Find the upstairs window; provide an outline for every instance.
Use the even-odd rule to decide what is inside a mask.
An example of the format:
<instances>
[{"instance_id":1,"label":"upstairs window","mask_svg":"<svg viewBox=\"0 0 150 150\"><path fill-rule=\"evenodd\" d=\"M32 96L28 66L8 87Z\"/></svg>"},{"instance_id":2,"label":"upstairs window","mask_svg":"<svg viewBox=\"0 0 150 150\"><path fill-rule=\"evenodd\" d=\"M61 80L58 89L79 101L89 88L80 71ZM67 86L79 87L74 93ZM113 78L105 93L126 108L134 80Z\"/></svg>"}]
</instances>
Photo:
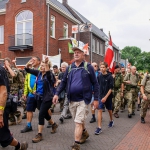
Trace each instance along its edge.
<instances>
[{"instance_id":1,"label":"upstairs window","mask_svg":"<svg viewBox=\"0 0 150 150\"><path fill-rule=\"evenodd\" d=\"M95 52L95 40L94 38L92 43L93 45L92 44L93 49L93 52Z\"/></svg>"},{"instance_id":2,"label":"upstairs window","mask_svg":"<svg viewBox=\"0 0 150 150\"><path fill-rule=\"evenodd\" d=\"M0 26L0 44L4 44L4 26Z\"/></svg>"},{"instance_id":3,"label":"upstairs window","mask_svg":"<svg viewBox=\"0 0 150 150\"><path fill-rule=\"evenodd\" d=\"M97 54L100 54L99 43L99 41L97 41Z\"/></svg>"},{"instance_id":4,"label":"upstairs window","mask_svg":"<svg viewBox=\"0 0 150 150\"><path fill-rule=\"evenodd\" d=\"M21 12L16 16L16 30L15 28L16 35L15 37L16 45L32 45L33 33L33 14L32 12L28 10L25 10Z\"/></svg>"},{"instance_id":5,"label":"upstairs window","mask_svg":"<svg viewBox=\"0 0 150 150\"><path fill-rule=\"evenodd\" d=\"M68 36L68 24L66 23L64 23L63 28L63 37L67 38Z\"/></svg>"},{"instance_id":6,"label":"upstairs window","mask_svg":"<svg viewBox=\"0 0 150 150\"><path fill-rule=\"evenodd\" d=\"M26 0L21 0L21 4L22 3L26 2Z\"/></svg>"},{"instance_id":7,"label":"upstairs window","mask_svg":"<svg viewBox=\"0 0 150 150\"><path fill-rule=\"evenodd\" d=\"M54 38L55 38L55 17L53 16L51 16L51 21L50 32L50 36Z\"/></svg>"}]
</instances>

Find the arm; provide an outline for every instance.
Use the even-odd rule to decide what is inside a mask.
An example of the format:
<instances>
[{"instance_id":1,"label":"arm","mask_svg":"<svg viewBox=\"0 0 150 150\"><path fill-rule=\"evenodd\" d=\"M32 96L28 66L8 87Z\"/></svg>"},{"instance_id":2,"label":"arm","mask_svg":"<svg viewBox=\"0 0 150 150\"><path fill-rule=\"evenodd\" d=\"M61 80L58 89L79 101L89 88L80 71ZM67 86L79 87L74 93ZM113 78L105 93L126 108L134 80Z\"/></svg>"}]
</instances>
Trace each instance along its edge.
<instances>
[{"instance_id":1,"label":"arm","mask_svg":"<svg viewBox=\"0 0 150 150\"><path fill-rule=\"evenodd\" d=\"M25 77L24 86L24 96L26 99L26 95L27 96L29 91L28 90L28 73Z\"/></svg>"},{"instance_id":2,"label":"arm","mask_svg":"<svg viewBox=\"0 0 150 150\"><path fill-rule=\"evenodd\" d=\"M147 100L147 97L144 92L146 81L147 76L144 76L143 80L141 82L141 93L143 97L144 100Z\"/></svg>"},{"instance_id":3,"label":"arm","mask_svg":"<svg viewBox=\"0 0 150 150\"><path fill-rule=\"evenodd\" d=\"M39 70L29 69L31 68L25 68L25 71L28 73L32 74L36 76L38 76L39 72Z\"/></svg>"}]
</instances>

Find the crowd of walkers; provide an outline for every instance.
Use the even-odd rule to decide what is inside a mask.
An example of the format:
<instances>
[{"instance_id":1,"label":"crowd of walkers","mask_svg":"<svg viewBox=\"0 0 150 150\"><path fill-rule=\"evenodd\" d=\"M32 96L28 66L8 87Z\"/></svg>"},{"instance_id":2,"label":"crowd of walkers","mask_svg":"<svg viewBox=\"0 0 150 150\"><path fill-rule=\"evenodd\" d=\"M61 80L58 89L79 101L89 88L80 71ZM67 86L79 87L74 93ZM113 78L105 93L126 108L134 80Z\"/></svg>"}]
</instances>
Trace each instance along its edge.
<instances>
[{"instance_id":1,"label":"crowd of walkers","mask_svg":"<svg viewBox=\"0 0 150 150\"><path fill-rule=\"evenodd\" d=\"M140 115L141 117L141 123L145 123L146 112L149 106L150 98L150 77L148 73L143 74L137 73L135 65L126 70L123 66L116 65L114 69L114 73L111 73L106 62L102 62L98 65L95 61L91 64L85 61L85 55L83 50L78 47L73 47L74 55L74 62L69 65L64 61L59 69L55 64L53 67L47 56L43 61L39 57L33 56L32 58L26 65L24 69L17 68L14 60L12 61L8 58L4 58L4 65L0 67L0 145L3 147L10 145L15 147L15 150L26 150L28 146L27 142L19 143L12 135L8 127L12 125L21 124L22 119L26 119L26 126L21 130L21 134L32 131L32 120L35 110L38 109L38 132L32 140L33 143L37 143L44 139L42 133L46 119L48 124L47 128L51 127L51 132L52 134L56 133L58 126L57 121L52 119L52 115L55 110L55 107L58 102L60 103L60 110L61 114L59 120L60 123L64 123L64 119L68 119L73 118L75 125L74 138L74 142L72 146L72 150L80 150L80 144L84 143L89 136L89 134L86 128L85 120L89 112L89 105L91 108L91 117L90 123L93 123L97 121L97 127L94 133L98 136L102 131L102 119L103 113L107 108L110 119L108 122L108 127L110 128L114 126L114 117L119 119L119 112L123 113L126 106L128 110L127 118L132 118L135 114L135 106L137 101L137 111L141 111ZM20 104L23 108L23 116L20 112L17 107Z\"/></svg>"}]
</instances>

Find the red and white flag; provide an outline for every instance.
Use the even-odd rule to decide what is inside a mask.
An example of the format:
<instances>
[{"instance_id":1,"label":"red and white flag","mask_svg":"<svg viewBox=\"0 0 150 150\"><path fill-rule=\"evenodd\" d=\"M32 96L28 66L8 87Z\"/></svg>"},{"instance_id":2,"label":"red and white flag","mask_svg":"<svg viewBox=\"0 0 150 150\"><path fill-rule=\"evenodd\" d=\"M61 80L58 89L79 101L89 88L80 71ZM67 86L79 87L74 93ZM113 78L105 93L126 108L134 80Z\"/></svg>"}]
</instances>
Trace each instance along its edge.
<instances>
[{"instance_id":1,"label":"red and white flag","mask_svg":"<svg viewBox=\"0 0 150 150\"><path fill-rule=\"evenodd\" d=\"M111 72L114 72L114 53L113 49L111 35L110 37L109 46L108 47L105 54L104 62L107 62L108 66L109 67Z\"/></svg>"}]
</instances>

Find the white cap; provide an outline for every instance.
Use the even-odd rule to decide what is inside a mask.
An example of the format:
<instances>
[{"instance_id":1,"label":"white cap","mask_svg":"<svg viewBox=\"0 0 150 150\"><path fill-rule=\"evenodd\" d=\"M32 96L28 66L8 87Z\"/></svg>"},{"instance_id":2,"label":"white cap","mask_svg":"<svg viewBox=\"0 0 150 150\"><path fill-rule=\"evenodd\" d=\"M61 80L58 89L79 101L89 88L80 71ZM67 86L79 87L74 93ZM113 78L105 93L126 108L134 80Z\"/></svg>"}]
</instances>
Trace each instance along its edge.
<instances>
[{"instance_id":1,"label":"white cap","mask_svg":"<svg viewBox=\"0 0 150 150\"><path fill-rule=\"evenodd\" d=\"M78 50L82 51L83 52L84 52L83 48L79 47L73 47L72 49L73 51Z\"/></svg>"}]
</instances>

